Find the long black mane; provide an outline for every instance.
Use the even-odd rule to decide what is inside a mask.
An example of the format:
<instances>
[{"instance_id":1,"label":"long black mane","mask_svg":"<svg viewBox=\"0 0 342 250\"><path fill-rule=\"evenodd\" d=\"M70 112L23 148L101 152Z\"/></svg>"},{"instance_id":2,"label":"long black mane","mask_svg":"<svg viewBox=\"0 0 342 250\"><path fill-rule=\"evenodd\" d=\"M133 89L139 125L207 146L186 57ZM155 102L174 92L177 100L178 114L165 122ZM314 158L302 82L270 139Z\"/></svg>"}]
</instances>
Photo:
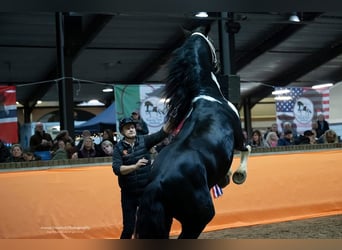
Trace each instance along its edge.
<instances>
[{"instance_id":1,"label":"long black mane","mask_svg":"<svg viewBox=\"0 0 342 250\"><path fill-rule=\"evenodd\" d=\"M213 53L209 45L203 36L196 34L191 35L182 46L174 51L170 62L168 65L168 76L166 80L163 97L168 100L166 120L170 120L170 126L172 129L176 128L189 112L191 109L193 98L201 94L201 84L212 80L207 78L211 76L211 72L216 72L217 64L213 57Z\"/></svg>"}]
</instances>

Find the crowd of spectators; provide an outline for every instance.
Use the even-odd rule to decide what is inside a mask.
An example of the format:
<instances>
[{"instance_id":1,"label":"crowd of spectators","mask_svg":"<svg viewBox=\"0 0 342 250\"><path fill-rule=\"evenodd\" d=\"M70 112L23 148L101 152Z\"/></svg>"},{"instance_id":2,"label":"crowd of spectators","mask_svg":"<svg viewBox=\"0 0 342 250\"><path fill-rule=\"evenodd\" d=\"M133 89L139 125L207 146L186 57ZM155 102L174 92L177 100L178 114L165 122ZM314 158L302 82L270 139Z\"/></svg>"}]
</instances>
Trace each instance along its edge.
<instances>
[{"instance_id":1,"label":"crowd of spectators","mask_svg":"<svg viewBox=\"0 0 342 250\"><path fill-rule=\"evenodd\" d=\"M19 144L14 144L9 147L2 142L0 137L0 162L14 162L44 160L58 160L83 158L102 157L111 156L113 152L113 148L117 141L116 133L110 129L105 129L102 133L102 139L99 143L95 143L92 135L89 130L84 130L81 135L80 140L77 142L70 136L67 130L61 130L53 140L52 136L44 130L44 125L40 122L36 123L33 135L30 137L29 148L25 149ZM278 128L277 123L273 123L264 133L258 129L254 129L249 136L244 129L245 143L255 148L261 147L264 148L270 148L280 146L311 144L334 143L339 142L339 138L334 130L329 127L329 123L324 118L324 116L319 115L317 121L312 121L312 128L301 133L298 133L293 123L285 122ZM139 123L140 133L144 134L148 133L147 126L140 117L137 111L132 112L132 118ZM166 145L170 142L170 138L166 138L163 142L159 144L154 148L152 154L156 154Z\"/></svg>"},{"instance_id":2,"label":"crowd of spectators","mask_svg":"<svg viewBox=\"0 0 342 250\"><path fill-rule=\"evenodd\" d=\"M251 135L247 141L247 144L253 147L269 147L286 146L293 145L314 144L331 143L335 143L339 142L339 138L335 131L329 127L329 123L325 120L323 115L319 115L317 121L313 121L311 129L306 130L299 134L294 123L288 122L284 122L281 126L281 133L278 129L278 125L274 123L268 128L264 134L260 130L256 129L252 131Z\"/></svg>"},{"instance_id":3,"label":"crowd of spectators","mask_svg":"<svg viewBox=\"0 0 342 250\"><path fill-rule=\"evenodd\" d=\"M10 146L6 145L0 140L0 162L18 162L44 160L55 160L74 159L83 158L100 157L111 156L113 151L113 147L116 143L115 138L115 133L109 129L104 130L101 142L97 144L95 143L92 135L89 130L84 130L79 141L77 142L70 136L68 130L61 130L53 140L52 136L44 130L44 125L39 121L35 126L33 135L31 135L28 148L24 149L21 145L17 143Z\"/></svg>"}]
</instances>

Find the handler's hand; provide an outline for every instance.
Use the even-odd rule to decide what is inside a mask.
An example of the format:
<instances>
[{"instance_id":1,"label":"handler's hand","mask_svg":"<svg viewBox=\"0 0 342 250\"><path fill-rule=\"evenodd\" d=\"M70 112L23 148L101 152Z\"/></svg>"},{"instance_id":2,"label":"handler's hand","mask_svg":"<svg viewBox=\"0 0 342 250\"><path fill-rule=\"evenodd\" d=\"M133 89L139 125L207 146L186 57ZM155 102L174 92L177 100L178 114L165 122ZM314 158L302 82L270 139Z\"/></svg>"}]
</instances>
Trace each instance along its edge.
<instances>
[{"instance_id":1,"label":"handler's hand","mask_svg":"<svg viewBox=\"0 0 342 250\"><path fill-rule=\"evenodd\" d=\"M141 159L140 158L136 164L138 169L139 168L142 166L145 166L148 162L148 160L144 158Z\"/></svg>"}]
</instances>

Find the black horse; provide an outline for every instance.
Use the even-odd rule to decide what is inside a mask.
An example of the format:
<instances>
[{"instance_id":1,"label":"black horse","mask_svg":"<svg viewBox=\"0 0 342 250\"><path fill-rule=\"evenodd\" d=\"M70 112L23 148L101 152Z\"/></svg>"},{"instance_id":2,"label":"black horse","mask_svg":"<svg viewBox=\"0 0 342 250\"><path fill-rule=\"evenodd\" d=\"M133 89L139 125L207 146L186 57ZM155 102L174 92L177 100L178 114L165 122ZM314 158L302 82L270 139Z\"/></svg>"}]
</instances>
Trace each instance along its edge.
<instances>
[{"instance_id":1,"label":"black horse","mask_svg":"<svg viewBox=\"0 0 342 250\"><path fill-rule=\"evenodd\" d=\"M151 180L145 189L137 215L136 231L135 238L169 238L173 217L181 223L182 231L178 238L197 238L214 216L215 212L210 190L215 185L230 176L230 168L234 154L234 149L241 150L241 164L233 176L233 182L240 184L246 179L247 160L250 150L249 146L245 146L238 112L232 104L226 100L222 94L214 73L217 69L217 63L215 49L206 36L196 31L187 39L181 47L175 50L169 64L169 72L163 96L167 99L167 118L172 129L176 129L179 124L183 124L179 132L170 144L161 150L153 165L151 176Z\"/></svg>"}]
</instances>

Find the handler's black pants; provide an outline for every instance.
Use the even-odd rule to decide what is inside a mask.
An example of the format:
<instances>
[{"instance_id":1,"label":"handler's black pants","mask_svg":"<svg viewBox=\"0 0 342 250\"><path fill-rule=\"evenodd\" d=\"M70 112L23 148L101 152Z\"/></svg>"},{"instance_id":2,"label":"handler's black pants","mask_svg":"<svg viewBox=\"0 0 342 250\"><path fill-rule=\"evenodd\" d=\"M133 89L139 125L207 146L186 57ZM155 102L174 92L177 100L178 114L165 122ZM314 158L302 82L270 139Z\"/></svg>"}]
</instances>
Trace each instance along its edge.
<instances>
[{"instance_id":1,"label":"handler's black pants","mask_svg":"<svg viewBox=\"0 0 342 250\"><path fill-rule=\"evenodd\" d=\"M123 223L123 231L122 231L120 239L131 239L134 232L136 219L136 214L139 203L140 194L136 194L128 193L121 192L121 203L122 207Z\"/></svg>"}]
</instances>

